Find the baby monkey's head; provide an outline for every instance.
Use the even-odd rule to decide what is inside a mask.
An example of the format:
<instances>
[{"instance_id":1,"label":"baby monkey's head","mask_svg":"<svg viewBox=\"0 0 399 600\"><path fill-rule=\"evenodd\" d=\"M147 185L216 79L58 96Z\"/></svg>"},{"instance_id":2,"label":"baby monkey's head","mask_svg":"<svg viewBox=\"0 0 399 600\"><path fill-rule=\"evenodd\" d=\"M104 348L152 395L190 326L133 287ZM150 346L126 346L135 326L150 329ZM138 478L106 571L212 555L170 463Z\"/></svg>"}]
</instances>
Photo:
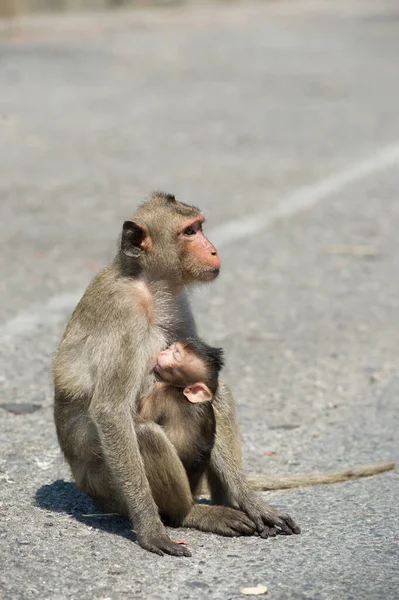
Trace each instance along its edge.
<instances>
[{"instance_id":1,"label":"baby monkey's head","mask_svg":"<svg viewBox=\"0 0 399 600\"><path fill-rule=\"evenodd\" d=\"M223 350L219 348L213 348L197 338L176 342L158 355L157 363L154 369L155 373L164 381L175 387L182 388L185 396L192 402L204 402L212 399L217 389L219 373L223 365Z\"/></svg>"}]
</instances>

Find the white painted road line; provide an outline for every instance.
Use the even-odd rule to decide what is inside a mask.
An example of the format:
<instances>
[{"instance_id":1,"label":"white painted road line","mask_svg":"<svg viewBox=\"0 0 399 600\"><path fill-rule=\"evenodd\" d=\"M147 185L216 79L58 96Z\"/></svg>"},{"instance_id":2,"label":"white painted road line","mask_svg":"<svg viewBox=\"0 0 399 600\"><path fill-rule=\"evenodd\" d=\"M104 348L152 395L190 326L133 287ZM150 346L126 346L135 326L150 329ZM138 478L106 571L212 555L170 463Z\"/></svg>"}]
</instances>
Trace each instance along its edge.
<instances>
[{"instance_id":1,"label":"white painted road line","mask_svg":"<svg viewBox=\"0 0 399 600\"><path fill-rule=\"evenodd\" d=\"M333 174L319 182L314 183L299 189L278 205L275 209L268 212L259 212L240 219L236 219L213 229L209 232L209 236L213 243L219 248L265 230L275 222L283 218L288 217L305 210L339 192L351 184L363 180L368 177L395 165L399 165L399 143L383 149L375 155L340 172Z\"/></svg>"},{"instance_id":2,"label":"white painted road line","mask_svg":"<svg viewBox=\"0 0 399 600\"><path fill-rule=\"evenodd\" d=\"M346 187L388 168L399 164L399 143L385 148L366 160L356 163L351 166L320 181L302 188L292 194L274 209L268 212L261 212L228 222L209 231L209 237L216 246L220 248L265 230L278 220L296 214L309 208L339 192ZM42 305L35 305L11 319L0 327L0 344L8 343L13 338L29 336L41 330L47 323L57 323L65 318L66 313L70 312L74 307L83 293L82 289L70 294L61 294L53 297Z\"/></svg>"}]
</instances>

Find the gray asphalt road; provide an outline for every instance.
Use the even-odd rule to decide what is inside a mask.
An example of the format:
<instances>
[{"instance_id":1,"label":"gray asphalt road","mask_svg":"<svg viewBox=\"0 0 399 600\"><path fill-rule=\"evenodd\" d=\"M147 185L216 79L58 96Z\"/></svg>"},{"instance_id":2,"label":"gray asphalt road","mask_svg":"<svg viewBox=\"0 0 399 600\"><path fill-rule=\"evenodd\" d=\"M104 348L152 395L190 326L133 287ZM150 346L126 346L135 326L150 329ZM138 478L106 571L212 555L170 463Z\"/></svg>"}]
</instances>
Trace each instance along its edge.
<instances>
[{"instance_id":1,"label":"gray asphalt road","mask_svg":"<svg viewBox=\"0 0 399 600\"><path fill-rule=\"evenodd\" d=\"M396 1L289 2L204 6L133 13L25 21L1 33L0 52L1 161L0 402L38 404L38 411L20 416L0 407L0 599L50 599L195 598L237 599L242 587L265 583L271 599L394 599L399 597L398 471L351 483L268 494L271 503L288 509L303 527L303 535L264 541L256 538L226 539L189 530L172 533L189 541L192 559L160 558L146 553L132 542L128 523L122 519L87 515L99 512L89 499L76 490L58 449L52 419L51 358L73 304L96 271L112 256L121 222L154 187L175 193L179 199L202 206L208 217L208 227L221 242L223 273L214 285L194 294L193 301L201 330L207 340L224 345L227 356L226 375L237 394L246 467L257 471L288 472L339 467L398 457L399 331L399 109L399 7Z\"/></svg>"}]
</instances>

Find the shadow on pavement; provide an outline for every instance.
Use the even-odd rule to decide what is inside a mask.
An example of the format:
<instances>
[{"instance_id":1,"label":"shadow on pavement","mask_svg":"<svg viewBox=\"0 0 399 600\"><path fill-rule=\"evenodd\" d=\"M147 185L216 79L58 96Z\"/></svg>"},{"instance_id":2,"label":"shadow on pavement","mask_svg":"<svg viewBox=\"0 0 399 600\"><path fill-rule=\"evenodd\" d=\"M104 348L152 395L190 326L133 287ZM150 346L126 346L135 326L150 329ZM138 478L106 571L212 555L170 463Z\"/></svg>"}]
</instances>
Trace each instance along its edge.
<instances>
[{"instance_id":1,"label":"shadow on pavement","mask_svg":"<svg viewBox=\"0 0 399 600\"><path fill-rule=\"evenodd\" d=\"M51 484L41 486L36 492L34 498L36 505L43 509L54 512L67 513L76 520L94 528L100 529L104 531L122 536L131 540L136 540L136 536L132 530L130 522L125 518L117 516L106 516L93 502L88 496L79 490L73 482L66 482L63 480L57 480Z\"/></svg>"}]
</instances>

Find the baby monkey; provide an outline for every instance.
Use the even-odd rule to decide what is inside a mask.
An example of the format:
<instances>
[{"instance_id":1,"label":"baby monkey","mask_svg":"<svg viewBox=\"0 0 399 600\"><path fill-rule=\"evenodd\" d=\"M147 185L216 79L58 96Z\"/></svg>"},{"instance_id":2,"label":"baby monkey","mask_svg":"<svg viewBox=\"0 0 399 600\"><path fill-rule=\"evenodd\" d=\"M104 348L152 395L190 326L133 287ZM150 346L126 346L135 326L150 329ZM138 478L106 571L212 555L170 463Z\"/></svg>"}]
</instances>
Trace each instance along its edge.
<instances>
[{"instance_id":1,"label":"baby monkey","mask_svg":"<svg viewBox=\"0 0 399 600\"><path fill-rule=\"evenodd\" d=\"M160 425L175 448L189 479L191 491L193 495L209 463L211 452L214 444L216 423L211 401L217 390L219 373L223 365L223 350L209 346L198 338L176 342L158 355L154 371L158 379L151 393L140 399L138 406L138 415L145 420L150 420Z\"/></svg>"}]
</instances>

